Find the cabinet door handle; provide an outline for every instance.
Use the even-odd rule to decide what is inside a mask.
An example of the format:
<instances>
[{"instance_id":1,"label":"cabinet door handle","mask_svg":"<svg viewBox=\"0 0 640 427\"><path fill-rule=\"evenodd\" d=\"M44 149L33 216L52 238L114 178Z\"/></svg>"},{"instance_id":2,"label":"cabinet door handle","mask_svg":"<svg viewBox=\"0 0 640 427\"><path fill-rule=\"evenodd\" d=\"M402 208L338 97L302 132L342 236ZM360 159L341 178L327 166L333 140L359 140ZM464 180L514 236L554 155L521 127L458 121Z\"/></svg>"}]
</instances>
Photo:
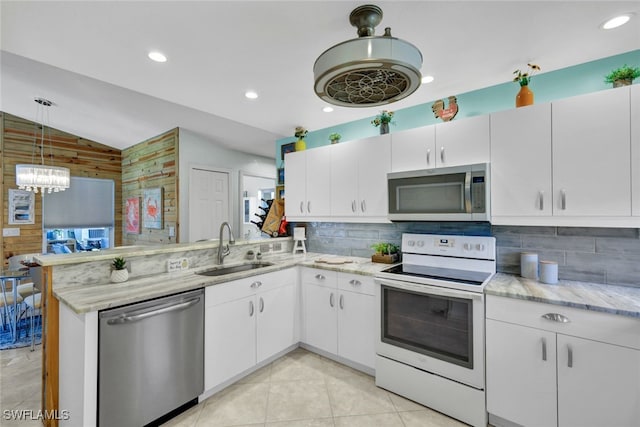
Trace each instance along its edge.
<instances>
[{"instance_id":1,"label":"cabinet door handle","mask_svg":"<svg viewBox=\"0 0 640 427\"><path fill-rule=\"evenodd\" d=\"M250 317L252 317L254 313L254 305L253 301L250 301L249 304L249 311Z\"/></svg>"},{"instance_id":2,"label":"cabinet door handle","mask_svg":"<svg viewBox=\"0 0 640 427\"><path fill-rule=\"evenodd\" d=\"M543 211L544 209L544 191L539 191L539 210Z\"/></svg>"},{"instance_id":3,"label":"cabinet door handle","mask_svg":"<svg viewBox=\"0 0 640 427\"><path fill-rule=\"evenodd\" d=\"M316 274L315 277L318 280L325 280L325 276L321 274Z\"/></svg>"},{"instance_id":4,"label":"cabinet door handle","mask_svg":"<svg viewBox=\"0 0 640 427\"><path fill-rule=\"evenodd\" d=\"M300 213L304 213L303 201L301 201L300 204Z\"/></svg>"},{"instance_id":5,"label":"cabinet door handle","mask_svg":"<svg viewBox=\"0 0 640 427\"><path fill-rule=\"evenodd\" d=\"M352 212L356 212L356 202L357 201L353 200L351 205L352 209Z\"/></svg>"},{"instance_id":6,"label":"cabinet door handle","mask_svg":"<svg viewBox=\"0 0 640 427\"><path fill-rule=\"evenodd\" d=\"M541 317L548 320L561 323L569 323L570 319L567 317L561 314L557 313L547 313L541 316Z\"/></svg>"},{"instance_id":7,"label":"cabinet door handle","mask_svg":"<svg viewBox=\"0 0 640 427\"><path fill-rule=\"evenodd\" d=\"M361 211L364 212L366 211L366 204L365 200L362 200L361 203Z\"/></svg>"},{"instance_id":8,"label":"cabinet door handle","mask_svg":"<svg viewBox=\"0 0 640 427\"><path fill-rule=\"evenodd\" d=\"M259 281L256 281L251 284L251 287L255 289L256 288L260 287L263 284Z\"/></svg>"},{"instance_id":9,"label":"cabinet door handle","mask_svg":"<svg viewBox=\"0 0 640 427\"><path fill-rule=\"evenodd\" d=\"M441 163L443 163L444 165L445 159L445 149L443 145L440 150L440 155Z\"/></svg>"},{"instance_id":10,"label":"cabinet door handle","mask_svg":"<svg viewBox=\"0 0 640 427\"><path fill-rule=\"evenodd\" d=\"M349 281L349 285L350 284L354 286L358 286L361 285L361 282L358 280L353 279Z\"/></svg>"},{"instance_id":11,"label":"cabinet door handle","mask_svg":"<svg viewBox=\"0 0 640 427\"><path fill-rule=\"evenodd\" d=\"M561 190L561 208L562 210L566 210L566 192L563 188L563 190Z\"/></svg>"},{"instance_id":12,"label":"cabinet door handle","mask_svg":"<svg viewBox=\"0 0 640 427\"><path fill-rule=\"evenodd\" d=\"M426 152L426 161L427 165L430 165L430 156L431 150L429 147Z\"/></svg>"},{"instance_id":13,"label":"cabinet door handle","mask_svg":"<svg viewBox=\"0 0 640 427\"><path fill-rule=\"evenodd\" d=\"M262 313L264 309L264 301L262 297L260 297L259 302L259 312Z\"/></svg>"},{"instance_id":14,"label":"cabinet door handle","mask_svg":"<svg viewBox=\"0 0 640 427\"><path fill-rule=\"evenodd\" d=\"M307 204L307 212L310 213L311 213L310 205L310 201L308 201Z\"/></svg>"},{"instance_id":15,"label":"cabinet door handle","mask_svg":"<svg viewBox=\"0 0 640 427\"><path fill-rule=\"evenodd\" d=\"M344 295L340 295L339 303L340 309L344 309Z\"/></svg>"},{"instance_id":16,"label":"cabinet door handle","mask_svg":"<svg viewBox=\"0 0 640 427\"><path fill-rule=\"evenodd\" d=\"M333 307L334 307L334 295L332 292L330 295L329 303L330 301L330 306Z\"/></svg>"},{"instance_id":17,"label":"cabinet door handle","mask_svg":"<svg viewBox=\"0 0 640 427\"><path fill-rule=\"evenodd\" d=\"M543 361L547 361L547 347L546 338L542 338L542 359Z\"/></svg>"},{"instance_id":18,"label":"cabinet door handle","mask_svg":"<svg viewBox=\"0 0 640 427\"><path fill-rule=\"evenodd\" d=\"M573 353L571 345L567 345L568 355L567 362L567 366L570 368L574 367L573 366Z\"/></svg>"}]
</instances>

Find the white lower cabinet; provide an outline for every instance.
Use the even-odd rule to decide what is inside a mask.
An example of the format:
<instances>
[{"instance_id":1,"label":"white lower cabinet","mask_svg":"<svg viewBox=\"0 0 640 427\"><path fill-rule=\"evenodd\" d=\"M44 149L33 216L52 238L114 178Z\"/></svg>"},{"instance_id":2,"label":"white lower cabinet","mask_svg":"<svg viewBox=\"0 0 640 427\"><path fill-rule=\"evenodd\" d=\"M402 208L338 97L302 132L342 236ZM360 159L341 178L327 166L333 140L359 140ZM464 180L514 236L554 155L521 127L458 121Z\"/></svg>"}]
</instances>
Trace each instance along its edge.
<instances>
[{"instance_id":1,"label":"white lower cabinet","mask_svg":"<svg viewBox=\"0 0 640 427\"><path fill-rule=\"evenodd\" d=\"M373 278L365 276L308 268L302 268L302 281L303 309L304 326L303 342L326 352L370 369L374 369L375 351L375 303Z\"/></svg>"},{"instance_id":2,"label":"white lower cabinet","mask_svg":"<svg viewBox=\"0 0 640 427\"><path fill-rule=\"evenodd\" d=\"M490 414L523 426L595 427L601 426L631 427L640 424L640 319L546 304L515 300L488 295L486 299L486 376L487 410Z\"/></svg>"},{"instance_id":3,"label":"white lower cabinet","mask_svg":"<svg viewBox=\"0 0 640 427\"><path fill-rule=\"evenodd\" d=\"M295 268L255 276L208 287L205 290L205 390L209 390L229 380L266 359L286 349L298 341L295 333L297 292Z\"/></svg>"}]
</instances>

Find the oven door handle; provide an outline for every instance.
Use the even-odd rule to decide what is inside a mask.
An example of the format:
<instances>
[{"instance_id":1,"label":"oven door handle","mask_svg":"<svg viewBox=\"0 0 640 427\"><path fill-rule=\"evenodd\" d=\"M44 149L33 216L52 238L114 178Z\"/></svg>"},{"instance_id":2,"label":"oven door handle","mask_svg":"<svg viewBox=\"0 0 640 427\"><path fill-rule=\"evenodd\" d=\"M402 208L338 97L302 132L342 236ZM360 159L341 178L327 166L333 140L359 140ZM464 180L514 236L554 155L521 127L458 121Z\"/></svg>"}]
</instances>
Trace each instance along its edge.
<instances>
[{"instance_id":1,"label":"oven door handle","mask_svg":"<svg viewBox=\"0 0 640 427\"><path fill-rule=\"evenodd\" d=\"M483 301L483 292L476 292L464 291L428 285L419 284L415 284L388 279L376 278L376 282L383 286L386 286L392 288L408 290L422 294L469 299L480 301Z\"/></svg>"}]
</instances>

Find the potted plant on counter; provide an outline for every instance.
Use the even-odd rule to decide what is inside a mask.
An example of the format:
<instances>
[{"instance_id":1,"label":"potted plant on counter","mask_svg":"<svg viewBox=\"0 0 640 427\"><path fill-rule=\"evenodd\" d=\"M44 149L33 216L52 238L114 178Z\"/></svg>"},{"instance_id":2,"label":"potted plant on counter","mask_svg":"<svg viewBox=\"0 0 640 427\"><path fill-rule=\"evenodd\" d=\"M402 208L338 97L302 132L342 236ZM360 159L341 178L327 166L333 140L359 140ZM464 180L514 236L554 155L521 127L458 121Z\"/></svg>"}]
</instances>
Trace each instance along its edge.
<instances>
[{"instance_id":1,"label":"potted plant on counter","mask_svg":"<svg viewBox=\"0 0 640 427\"><path fill-rule=\"evenodd\" d=\"M376 252L372 256L372 262L381 263L391 264L395 263L399 261L399 250L398 246L392 243L384 242L377 242L370 247Z\"/></svg>"},{"instance_id":2,"label":"potted plant on counter","mask_svg":"<svg viewBox=\"0 0 640 427\"><path fill-rule=\"evenodd\" d=\"M116 283L124 282L128 280L128 271L126 267L126 260L122 257L117 257L112 260L111 282Z\"/></svg>"}]
</instances>

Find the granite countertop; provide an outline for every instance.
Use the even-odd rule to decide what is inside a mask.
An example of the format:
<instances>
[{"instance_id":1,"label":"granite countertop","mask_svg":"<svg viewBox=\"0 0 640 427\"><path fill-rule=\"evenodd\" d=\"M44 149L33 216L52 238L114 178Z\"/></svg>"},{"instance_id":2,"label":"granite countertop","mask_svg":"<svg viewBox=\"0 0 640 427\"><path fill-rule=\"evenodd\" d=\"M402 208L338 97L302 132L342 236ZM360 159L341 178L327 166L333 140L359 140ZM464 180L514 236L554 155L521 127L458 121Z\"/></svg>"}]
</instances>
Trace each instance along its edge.
<instances>
[{"instance_id":1,"label":"granite countertop","mask_svg":"<svg viewBox=\"0 0 640 427\"><path fill-rule=\"evenodd\" d=\"M640 288L561 280L556 284L551 285L509 274L497 273L485 288L485 294L546 303L620 315L640 318Z\"/></svg>"},{"instance_id":2,"label":"granite countertop","mask_svg":"<svg viewBox=\"0 0 640 427\"><path fill-rule=\"evenodd\" d=\"M290 268L298 265L306 267L312 267L354 274L373 275L390 265L373 263L368 258L350 257L338 257L346 258L352 262L341 264L331 264L315 262L320 259L337 258L330 255L314 253L300 254L283 253L263 257L261 262L270 262L274 265L258 269L217 276L203 276L196 273L216 266L195 268L179 272L157 274L130 279L126 282L95 285L85 285L53 289L53 296L79 314L111 308L172 294L205 287L231 281ZM225 264L226 267L243 263Z\"/></svg>"}]
</instances>

